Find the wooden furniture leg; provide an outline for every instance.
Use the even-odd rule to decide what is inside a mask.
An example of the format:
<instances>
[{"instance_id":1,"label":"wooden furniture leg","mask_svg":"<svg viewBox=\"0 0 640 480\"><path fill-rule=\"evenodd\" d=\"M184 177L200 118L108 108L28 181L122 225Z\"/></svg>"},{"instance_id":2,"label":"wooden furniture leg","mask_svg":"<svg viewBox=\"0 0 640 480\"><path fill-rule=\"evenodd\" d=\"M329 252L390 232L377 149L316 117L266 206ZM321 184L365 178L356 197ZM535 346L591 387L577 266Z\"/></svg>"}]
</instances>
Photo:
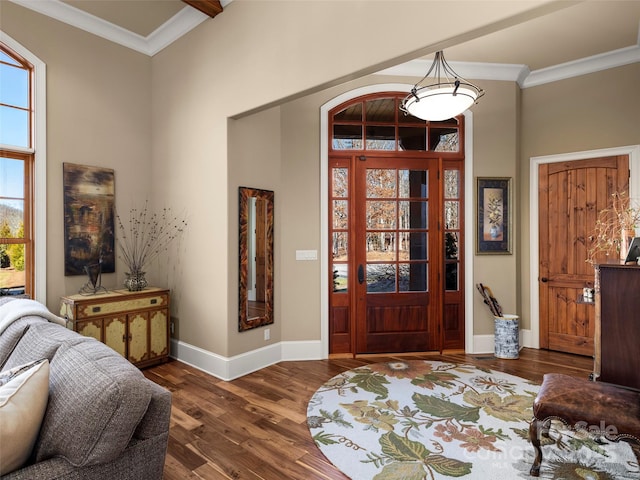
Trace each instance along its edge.
<instances>
[{"instance_id":1,"label":"wooden furniture leg","mask_svg":"<svg viewBox=\"0 0 640 480\"><path fill-rule=\"evenodd\" d=\"M539 477L540 468L542 460L541 437L548 437L549 429L551 420L548 419L544 421L533 418L530 424L529 431L529 439L535 450L535 459L530 470L530 476Z\"/></svg>"}]
</instances>

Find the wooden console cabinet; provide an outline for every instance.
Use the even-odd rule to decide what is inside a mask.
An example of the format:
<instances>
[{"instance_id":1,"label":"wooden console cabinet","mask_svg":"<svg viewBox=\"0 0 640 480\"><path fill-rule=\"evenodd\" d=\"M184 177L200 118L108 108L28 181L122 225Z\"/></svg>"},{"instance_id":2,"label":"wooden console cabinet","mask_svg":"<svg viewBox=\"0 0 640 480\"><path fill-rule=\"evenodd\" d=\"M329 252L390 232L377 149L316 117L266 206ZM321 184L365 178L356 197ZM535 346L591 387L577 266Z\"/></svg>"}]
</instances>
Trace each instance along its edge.
<instances>
[{"instance_id":1,"label":"wooden console cabinet","mask_svg":"<svg viewBox=\"0 0 640 480\"><path fill-rule=\"evenodd\" d=\"M135 365L141 368L167 361L169 354L169 290L157 288L147 288L138 292L130 292L126 290L116 290L101 294L88 296L77 294L61 298L60 315L66 319L69 327L83 335L93 337L109 346Z\"/></svg>"},{"instance_id":2,"label":"wooden console cabinet","mask_svg":"<svg viewBox=\"0 0 640 480\"><path fill-rule=\"evenodd\" d=\"M595 376L597 380L629 387L640 390L640 265L600 264L596 269L597 276L595 302L596 311L595 344Z\"/></svg>"}]
</instances>

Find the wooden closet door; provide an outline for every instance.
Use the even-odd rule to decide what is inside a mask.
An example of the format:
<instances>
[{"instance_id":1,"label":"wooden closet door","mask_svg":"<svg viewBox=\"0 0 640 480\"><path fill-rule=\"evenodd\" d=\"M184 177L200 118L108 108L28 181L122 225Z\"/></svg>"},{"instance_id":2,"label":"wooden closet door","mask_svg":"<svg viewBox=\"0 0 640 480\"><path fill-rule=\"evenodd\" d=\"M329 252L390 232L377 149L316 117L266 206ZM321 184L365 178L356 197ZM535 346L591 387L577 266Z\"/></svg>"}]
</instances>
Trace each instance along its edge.
<instances>
[{"instance_id":1,"label":"wooden closet door","mask_svg":"<svg viewBox=\"0 0 640 480\"><path fill-rule=\"evenodd\" d=\"M629 161L627 155L544 164L539 166L539 237L540 347L548 349L590 356L594 355L595 311L592 304L577 303L583 287L594 287L594 267L586 261L592 234L599 210L608 207L613 192L628 192L629 180Z\"/></svg>"}]
</instances>

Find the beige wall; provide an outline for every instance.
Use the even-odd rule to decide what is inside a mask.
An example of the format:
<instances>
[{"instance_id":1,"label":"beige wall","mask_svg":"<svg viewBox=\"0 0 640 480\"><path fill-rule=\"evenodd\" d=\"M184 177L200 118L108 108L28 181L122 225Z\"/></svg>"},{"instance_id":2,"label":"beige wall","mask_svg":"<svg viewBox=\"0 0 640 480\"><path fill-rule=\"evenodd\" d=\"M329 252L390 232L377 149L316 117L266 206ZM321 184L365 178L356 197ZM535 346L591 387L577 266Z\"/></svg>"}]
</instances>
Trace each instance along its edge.
<instances>
[{"instance_id":1,"label":"beige wall","mask_svg":"<svg viewBox=\"0 0 640 480\"><path fill-rule=\"evenodd\" d=\"M280 108L276 107L241 119L229 121L229 160L228 164L229 190L229 213L230 225L228 230L229 260L228 285L238 285L239 268L238 255L239 248L238 209L238 187L242 186L274 191L274 288L274 323L268 327L270 331L270 340L265 342L262 327L238 333L239 304L237 288L229 288L229 338L228 357L281 341L282 316L281 309L283 295L281 285L284 270L280 268L283 230L283 201L281 194L286 183L283 179L281 144Z\"/></svg>"},{"instance_id":2,"label":"beige wall","mask_svg":"<svg viewBox=\"0 0 640 480\"><path fill-rule=\"evenodd\" d=\"M474 218L467 218L467 240L474 242L473 248L475 253L475 243L476 181L477 177L507 177L512 179L511 185L512 191L512 255L494 254L475 255L473 266L473 285L480 283L489 286L506 313L521 314L517 300L516 266L520 253L517 247L518 234L514 224L516 217L513 213L519 201L516 178L517 172L518 147L519 87L513 82L488 82L485 88L488 92L479 104L473 108L474 120L473 138L474 144L473 169L474 197L466 200L474 203ZM479 293L474 290L473 301L474 335L493 334L494 326L494 319Z\"/></svg>"},{"instance_id":3,"label":"beige wall","mask_svg":"<svg viewBox=\"0 0 640 480\"><path fill-rule=\"evenodd\" d=\"M143 202L149 192L151 164L151 123L150 119L151 99L149 88L151 80L151 61L148 57L6 1L1 1L0 26L1 30L30 51L47 65L47 296L46 303L50 310L59 311L59 296L77 292L87 279L83 276L64 277L64 248L62 166L64 162L110 168L115 170L116 206L121 211L127 210L132 202ZM111 287L123 285L125 267L118 261L115 273L103 275L102 284Z\"/></svg>"},{"instance_id":4,"label":"beige wall","mask_svg":"<svg viewBox=\"0 0 640 480\"><path fill-rule=\"evenodd\" d=\"M536 283L530 280L531 272L529 261L531 249L530 244L529 203L530 157L587 151L640 144L640 95L634 93L640 83L640 63L625 66L522 90L522 121L519 187L520 191L520 247L522 251L519 280L522 287L521 310L527 318L531 308L531 290L538 288ZM640 176L640 172L636 171L632 175Z\"/></svg>"},{"instance_id":5,"label":"beige wall","mask_svg":"<svg viewBox=\"0 0 640 480\"><path fill-rule=\"evenodd\" d=\"M321 250L320 224L320 146L319 142L320 120L320 106L341 94L366 85L397 83L411 84L419 79L372 75L282 105L283 179L279 196L283 199L278 206L282 211L282 224L279 229L282 255L281 271L285 273L280 282L285 293L281 296L283 337L288 340L306 340L320 338L320 307L323 300L320 295L320 262L295 261L295 250ZM490 94L473 108L474 176L492 176L515 177L518 157L517 144L518 104L519 89L514 82L482 81L482 85ZM473 283L481 282L490 285L508 312L517 312L516 274L517 254L514 241L514 255L483 255L472 258L474 273ZM493 318L478 295L473 295L474 334L493 333ZM475 218L467 219L467 241L474 242L473 229ZM495 275L498 270L502 275Z\"/></svg>"},{"instance_id":6,"label":"beige wall","mask_svg":"<svg viewBox=\"0 0 640 480\"><path fill-rule=\"evenodd\" d=\"M158 54L152 59L153 133L154 184L166 187L166 201L172 205L187 205L192 221L184 241L184 254L180 256L180 282L167 282L180 300L179 309L172 309L180 324L180 341L225 357L250 351L258 340L256 331L237 335L237 276L232 275L237 262L237 244L231 244L234 235L225 231L237 228L236 207L229 204L237 184L248 184L248 180L231 172L230 157L236 155L234 146L227 145L227 117L240 118L250 113L322 90L326 87L417 55L419 51L432 50L493 30L491 23L548 2L469 2L466 14L457 16L455 24L436 22L427 31L423 27L423 17L446 15L450 9L449 2L257 2L236 0L226 8L223 14L205 23ZM281 284L282 335L277 340L318 338L318 264L291 261L296 249L310 249L319 242L318 220L318 179L317 151L306 150L300 160L287 160L280 182L281 189L276 192L276 205L284 223L304 214L306 228L291 235L276 226L276 242L280 242L281 263L275 265ZM403 18L403 22L388 24L388 35L371 35L362 42L351 42L348 49L344 48L345 36L333 34L379 23L380 18ZM301 138L317 138L317 112L307 111L302 121L305 125L315 115L311 130L304 130ZM284 157L298 140L283 129L282 152ZM303 201L309 197L316 207L303 209ZM287 180L302 177L305 188ZM291 193L281 190L286 180L287 189L293 183ZM405 15L410 6L412 16Z\"/></svg>"},{"instance_id":7,"label":"beige wall","mask_svg":"<svg viewBox=\"0 0 640 480\"><path fill-rule=\"evenodd\" d=\"M84 279L63 277L61 163L65 161L115 168L118 208L127 208L130 200L151 198L154 204L188 212L189 226L174 253L151 269L151 280L172 288L172 315L177 322L180 341L222 357L236 356L274 342L320 339L320 263L295 261L295 250L320 249L319 106L338 94L364 84L391 80L363 75L418 55L461 42L497 28L491 24L548 2L469 2L467 14L458 16L455 23L436 22L424 30L422 18L446 15L450 2L257 2L234 0L219 17L207 21L151 59L2 0L0 28L43 60L48 66L49 163L48 168L48 307L56 309L58 296L77 291ZM513 82L482 82L488 93L474 109L474 176L523 176L514 186L522 230L515 233L514 256L475 256L474 280L490 284L507 310L519 313L526 307L526 293L519 299L519 283L526 283L526 244L527 169L518 164L530 156L580 146L580 140L564 145L560 135L548 132L542 89L556 90L554 84L527 90L521 95ZM271 342L264 342L261 330L237 333L237 186L267 187L276 191L276 316ZM388 25L388 35L372 35L344 46L344 36L334 34L378 23L381 18L403 18ZM491 318L476 295L472 306L476 320L474 334L489 334L492 330ZM588 130L584 143L634 143L630 134L618 139L619 132L593 138ZM582 108L581 96L560 95L547 103L547 110L564 101L567 109ZM105 279L105 283L118 284L125 269L119 263L116 274ZM501 23L501 28L525 19L526 15ZM573 84L559 82L561 91L572 92ZM522 149L519 156L519 129L523 128ZM637 77L637 66L624 68ZM559 129L568 126L554 115ZM571 80L584 90L582 78Z\"/></svg>"}]
</instances>

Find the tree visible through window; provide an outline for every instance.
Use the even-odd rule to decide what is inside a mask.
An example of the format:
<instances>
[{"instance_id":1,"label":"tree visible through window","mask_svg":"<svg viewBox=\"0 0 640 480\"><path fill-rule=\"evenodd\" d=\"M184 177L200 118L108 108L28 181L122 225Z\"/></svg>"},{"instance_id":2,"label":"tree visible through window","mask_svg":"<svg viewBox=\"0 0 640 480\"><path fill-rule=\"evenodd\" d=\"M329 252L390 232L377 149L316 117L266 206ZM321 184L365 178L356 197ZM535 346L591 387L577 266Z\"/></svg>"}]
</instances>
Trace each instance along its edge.
<instances>
[{"instance_id":1,"label":"tree visible through window","mask_svg":"<svg viewBox=\"0 0 640 480\"><path fill-rule=\"evenodd\" d=\"M31 293L34 275L32 226L33 166L34 158L33 141L33 80L33 66L5 45L0 43L0 294Z\"/></svg>"}]
</instances>

